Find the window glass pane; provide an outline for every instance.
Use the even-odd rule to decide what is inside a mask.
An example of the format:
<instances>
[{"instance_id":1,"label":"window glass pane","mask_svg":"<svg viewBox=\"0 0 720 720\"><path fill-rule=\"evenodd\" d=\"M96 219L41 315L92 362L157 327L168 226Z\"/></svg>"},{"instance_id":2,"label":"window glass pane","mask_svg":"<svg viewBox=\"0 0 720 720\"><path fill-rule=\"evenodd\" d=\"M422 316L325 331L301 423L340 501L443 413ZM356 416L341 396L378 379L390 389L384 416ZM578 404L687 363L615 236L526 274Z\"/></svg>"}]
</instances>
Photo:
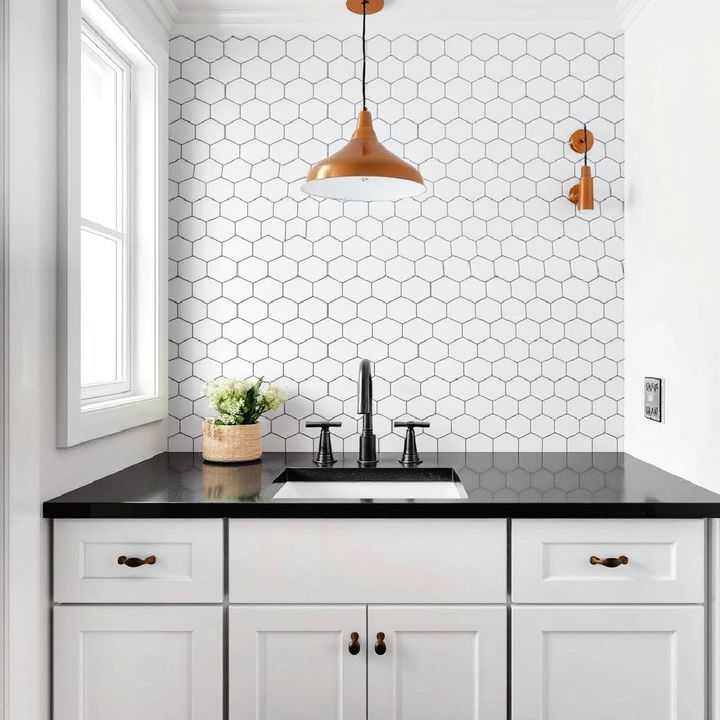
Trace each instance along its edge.
<instances>
[{"instance_id":1,"label":"window glass pane","mask_svg":"<svg viewBox=\"0 0 720 720\"><path fill-rule=\"evenodd\" d=\"M105 227L121 230L122 198L122 162L124 128L123 115L124 71L118 63L86 34L83 34L81 65L81 211L82 217Z\"/></svg>"},{"instance_id":2,"label":"window glass pane","mask_svg":"<svg viewBox=\"0 0 720 720\"><path fill-rule=\"evenodd\" d=\"M83 386L122 380L122 351L119 340L121 336L122 298L120 283L122 255L120 243L116 240L83 229L81 243L81 382Z\"/></svg>"}]
</instances>

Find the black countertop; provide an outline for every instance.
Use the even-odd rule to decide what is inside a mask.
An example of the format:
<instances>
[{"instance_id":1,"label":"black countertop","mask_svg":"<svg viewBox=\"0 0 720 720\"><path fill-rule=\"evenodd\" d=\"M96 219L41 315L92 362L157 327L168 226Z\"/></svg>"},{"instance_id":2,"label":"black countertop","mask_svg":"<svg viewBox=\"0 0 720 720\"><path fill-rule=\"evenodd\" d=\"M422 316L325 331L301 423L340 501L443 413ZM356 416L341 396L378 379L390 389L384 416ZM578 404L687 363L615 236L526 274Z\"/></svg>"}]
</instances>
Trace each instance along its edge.
<instances>
[{"instance_id":1,"label":"black countertop","mask_svg":"<svg viewBox=\"0 0 720 720\"><path fill-rule=\"evenodd\" d=\"M618 518L679 518L720 517L720 496L623 453L470 453L424 454L422 469L454 468L468 495L467 500L276 500L272 497L280 486L275 480L288 468L313 467L311 454L268 453L257 463L226 465L205 463L198 453L163 453L44 503L44 517L51 518L356 517L407 517ZM357 468L356 456L340 455L335 468ZM381 456L379 467L398 468L397 455Z\"/></svg>"}]
</instances>

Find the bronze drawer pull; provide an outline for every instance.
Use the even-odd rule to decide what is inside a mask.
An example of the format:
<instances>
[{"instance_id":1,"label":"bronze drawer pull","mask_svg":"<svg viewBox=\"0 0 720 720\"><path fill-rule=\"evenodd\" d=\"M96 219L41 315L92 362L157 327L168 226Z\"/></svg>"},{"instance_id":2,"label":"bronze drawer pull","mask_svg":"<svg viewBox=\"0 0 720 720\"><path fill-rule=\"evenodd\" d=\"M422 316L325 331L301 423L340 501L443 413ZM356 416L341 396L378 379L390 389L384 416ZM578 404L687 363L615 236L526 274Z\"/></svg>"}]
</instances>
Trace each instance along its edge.
<instances>
[{"instance_id":1,"label":"bronze drawer pull","mask_svg":"<svg viewBox=\"0 0 720 720\"><path fill-rule=\"evenodd\" d=\"M386 653L387 649L385 642L384 643L385 638L385 634L382 632L378 632L376 638L377 636L377 641L375 645L375 651L377 655L383 655Z\"/></svg>"},{"instance_id":2,"label":"bronze drawer pull","mask_svg":"<svg viewBox=\"0 0 720 720\"><path fill-rule=\"evenodd\" d=\"M596 556L590 556L590 565L602 565L606 567L614 568L620 565L627 565L629 562L628 556L622 555L616 558L600 558Z\"/></svg>"},{"instance_id":3,"label":"bronze drawer pull","mask_svg":"<svg viewBox=\"0 0 720 720\"><path fill-rule=\"evenodd\" d=\"M359 655L361 647L359 640L359 634L356 632L352 632L350 636L351 640L348 646L348 650L351 655Z\"/></svg>"},{"instance_id":4,"label":"bronze drawer pull","mask_svg":"<svg viewBox=\"0 0 720 720\"><path fill-rule=\"evenodd\" d=\"M144 565L154 565L156 562L156 556L152 555L149 556L144 559L135 557L129 557L122 555L118 557L117 561L119 565L125 565L132 568L138 567Z\"/></svg>"}]
</instances>

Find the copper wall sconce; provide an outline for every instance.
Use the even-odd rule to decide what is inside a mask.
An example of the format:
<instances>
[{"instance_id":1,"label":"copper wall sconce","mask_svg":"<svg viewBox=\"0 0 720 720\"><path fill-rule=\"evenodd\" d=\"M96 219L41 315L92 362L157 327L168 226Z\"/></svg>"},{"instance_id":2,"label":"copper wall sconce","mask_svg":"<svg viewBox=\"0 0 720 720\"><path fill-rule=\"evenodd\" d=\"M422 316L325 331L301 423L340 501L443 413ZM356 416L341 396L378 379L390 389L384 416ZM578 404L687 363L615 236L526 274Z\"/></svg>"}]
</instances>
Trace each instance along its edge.
<instances>
[{"instance_id":1,"label":"copper wall sconce","mask_svg":"<svg viewBox=\"0 0 720 720\"><path fill-rule=\"evenodd\" d=\"M586 211L594 209L594 203L593 180L590 168L587 161L587 153L593 147L594 141L594 135L589 131L585 125L583 128L576 131L571 135L569 142L570 147L576 152L584 155L584 163L581 169L580 181L570 189L569 196L570 201L577 205L579 211Z\"/></svg>"}]
</instances>

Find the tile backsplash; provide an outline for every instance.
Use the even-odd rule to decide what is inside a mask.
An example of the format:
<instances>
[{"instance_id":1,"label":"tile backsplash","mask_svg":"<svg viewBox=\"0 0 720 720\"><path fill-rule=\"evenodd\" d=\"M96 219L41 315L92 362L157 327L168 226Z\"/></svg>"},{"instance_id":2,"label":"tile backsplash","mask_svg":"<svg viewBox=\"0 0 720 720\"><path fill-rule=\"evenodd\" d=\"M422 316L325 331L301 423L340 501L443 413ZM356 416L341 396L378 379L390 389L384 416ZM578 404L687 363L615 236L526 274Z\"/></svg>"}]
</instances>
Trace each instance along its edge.
<instances>
[{"instance_id":1,"label":"tile backsplash","mask_svg":"<svg viewBox=\"0 0 720 720\"><path fill-rule=\"evenodd\" d=\"M201 395L204 382L221 375L258 376L280 381L289 397L283 411L266 420L265 450L310 450L317 431L304 429L304 419L318 415L343 421L334 438L336 450L357 451L357 371L360 357L375 363L376 430L382 451L399 451L403 441L390 422L405 415L428 419L432 426L417 437L421 451L615 451L623 448L623 341L623 88L622 36L511 36L370 38L368 98L378 136L386 147L419 166L427 185L426 195L394 203L343 203L306 197L299 189L309 167L344 145L353 131L360 98L358 37L176 37L171 41L170 450L200 450L201 418L212 413ZM596 211L578 214L566 197L583 160L568 147L567 138L586 121L597 139L588 159L595 175Z\"/></svg>"}]
</instances>

